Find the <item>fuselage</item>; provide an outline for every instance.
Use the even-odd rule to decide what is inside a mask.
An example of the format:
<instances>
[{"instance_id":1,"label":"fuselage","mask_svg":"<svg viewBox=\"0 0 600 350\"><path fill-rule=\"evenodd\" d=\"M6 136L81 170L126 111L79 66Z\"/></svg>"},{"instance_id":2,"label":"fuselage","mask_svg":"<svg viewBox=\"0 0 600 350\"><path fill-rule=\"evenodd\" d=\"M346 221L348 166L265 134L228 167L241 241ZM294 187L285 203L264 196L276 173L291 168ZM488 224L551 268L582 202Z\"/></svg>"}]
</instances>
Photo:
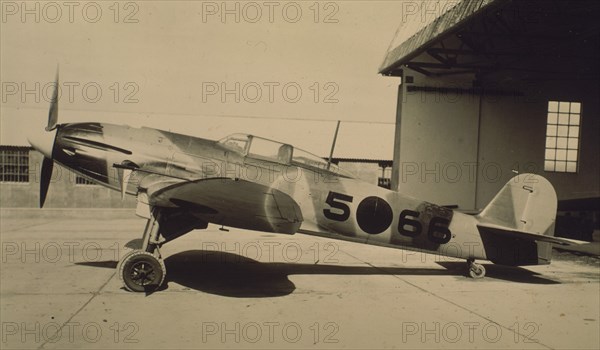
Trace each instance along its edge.
<instances>
[{"instance_id":1,"label":"fuselage","mask_svg":"<svg viewBox=\"0 0 600 350\"><path fill-rule=\"evenodd\" d=\"M479 218L413 198L355 179L319 158L289 145L249 135L238 135L219 141L215 141L149 128L139 128L101 123L78 123L59 125L52 151L52 160L101 185L134 195L164 181L173 184L219 178L226 178L251 182L284 193L296 202L301 211L302 220L297 228L298 232L364 243L432 253L464 259L487 259L480 235L476 226ZM222 211L218 213L197 212L198 218L218 224L249 229L264 230L264 227L254 227L236 219L236 212ZM137 170L124 180L123 168ZM211 198L225 203L229 198ZM170 202L164 205L177 207L177 203Z\"/></svg>"}]
</instances>

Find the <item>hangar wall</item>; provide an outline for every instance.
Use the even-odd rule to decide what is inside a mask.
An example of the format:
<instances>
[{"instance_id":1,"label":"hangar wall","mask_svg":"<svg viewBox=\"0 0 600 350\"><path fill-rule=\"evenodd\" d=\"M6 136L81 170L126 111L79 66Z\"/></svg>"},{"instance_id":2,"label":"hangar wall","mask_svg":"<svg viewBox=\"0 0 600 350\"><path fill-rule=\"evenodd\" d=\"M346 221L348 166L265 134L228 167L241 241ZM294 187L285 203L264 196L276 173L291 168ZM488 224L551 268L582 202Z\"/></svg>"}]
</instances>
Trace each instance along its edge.
<instances>
[{"instance_id":1,"label":"hangar wall","mask_svg":"<svg viewBox=\"0 0 600 350\"><path fill-rule=\"evenodd\" d=\"M404 68L399 94L392 188L412 196L443 205L457 204L461 210L482 209L514 174L513 170L540 174L549 179L556 189L559 200L566 199L596 197L600 196L600 116L598 97L600 93L596 80L583 80L571 81L548 78L544 80L526 83L515 81L502 87L495 81L481 82L487 92L481 97L481 90L473 88L473 76L437 78L427 77L408 68ZM560 101L576 101L582 103L580 148L578 173L544 172L545 140L548 104L549 100Z\"/></svg>"},{"instance_id":2,"label":"hangar wall","mask_svg":"<svg viewBox=\"0 0 600 350\"><path fill-rule=\"evenodd\" d=\"M524 96L496 96L482 99L482 105L479 160L480 164L496 163L502 171L502 176L496 181L490 181L490 177L480 176L478 180L477 207L481 208L491 200L501 186L512 177L511 169L517 169L521 172L531 172L543 175L554 185L559 200L596 197L600 196L600 120L599 99L600 93L597 80L585 80L569 81L556 79L529 83L524 86L518 83L515 87ZM581 102L581 128L578 165L578 173L544 172L544 156L548 100Z\"/></svg>"}]
</instances>

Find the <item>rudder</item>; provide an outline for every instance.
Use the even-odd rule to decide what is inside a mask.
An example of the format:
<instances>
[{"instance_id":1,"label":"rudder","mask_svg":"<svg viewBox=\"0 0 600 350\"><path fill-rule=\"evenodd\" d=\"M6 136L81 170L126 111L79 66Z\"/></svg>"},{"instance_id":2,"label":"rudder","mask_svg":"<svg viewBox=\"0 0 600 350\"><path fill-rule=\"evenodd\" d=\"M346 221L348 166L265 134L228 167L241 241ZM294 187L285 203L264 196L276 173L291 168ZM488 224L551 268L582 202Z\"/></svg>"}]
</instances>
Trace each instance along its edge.
<instances>
[{"instance_id":1,"label":"rudder","mask_svg":"<svg viewBox=\"0 0 600 350\"><path fill-rule=\"evenodd\" d=\"M532 233L554 236L554 225L557 208L557 197L554 188L548 180L538 175L525 173L517 175L510 180L506 184L478 216L481 222L505 227L510 229Z\"/></svg>"},{"instance_id":2,"label":"rudder","mask_svg":"<svg viewBox=\"0 0 600 350\"><path fill-rule=\"evenodd\" d=\"M483 239L486 252L491 260L497 263L509 265L534 265L550 263L551 257L552 243L548 241L555 238L537 239L535 235L554 236L554 228L557 206L557 197L554 189L548 180L538 175L525 173L516 176L510 180L506 184L478 216L480 224L478 227Z\"/></svg>"}]
</instances>

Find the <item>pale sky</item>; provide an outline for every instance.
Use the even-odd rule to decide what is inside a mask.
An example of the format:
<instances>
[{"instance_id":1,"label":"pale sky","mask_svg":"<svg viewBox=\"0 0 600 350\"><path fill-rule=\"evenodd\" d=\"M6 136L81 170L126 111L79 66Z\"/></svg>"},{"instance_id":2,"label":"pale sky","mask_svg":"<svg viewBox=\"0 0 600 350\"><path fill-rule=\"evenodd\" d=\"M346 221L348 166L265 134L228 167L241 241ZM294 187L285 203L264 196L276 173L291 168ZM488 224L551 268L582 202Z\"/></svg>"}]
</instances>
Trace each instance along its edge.
<instances>
[{"instance_id":1,"label":"pale sky","mask_svg":"<svg viewBox=\"0 0 600 350\"><path fill-rule=\"evenodd\" d=\"M335 157L392 159L397 87L400 79L378 75L377 71L393 38L406 38L448 8L431 0L424 9L421 1L336 1L332 2L156 1L121 2L116 7L114 1L76 2L69 6L62 2L39 2L3 1L0 34L2 95L0 144L26 145L25 133L28 128L44 127L56 66L60 64L60 85L59 122L94 121L152 127L216 140L234 132L250 133L286 142L321 155L328 155L336 120L342 120Z\"/></svg>"}]
</instances>

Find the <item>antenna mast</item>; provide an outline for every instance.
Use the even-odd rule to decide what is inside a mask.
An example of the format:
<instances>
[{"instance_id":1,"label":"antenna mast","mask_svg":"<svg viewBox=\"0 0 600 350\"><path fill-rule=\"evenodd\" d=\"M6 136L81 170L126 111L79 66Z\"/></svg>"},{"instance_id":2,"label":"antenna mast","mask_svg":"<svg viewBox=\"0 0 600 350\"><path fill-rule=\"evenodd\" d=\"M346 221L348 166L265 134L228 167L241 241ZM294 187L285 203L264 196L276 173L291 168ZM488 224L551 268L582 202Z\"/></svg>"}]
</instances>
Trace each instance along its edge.
<instances>
[{"instance_id":1,"label":"antenna mast","mask_svg":"<svg viewBox=\"0 0 600 350\"><path fill-rule=\"evenodd\" d=\"M337 138L340 125L340 120L338 120L333 140L329 157L327 165L327 171L328 169L329 171L332 160L332 158L334 151Z\"/></svg>"}]
</instances>

